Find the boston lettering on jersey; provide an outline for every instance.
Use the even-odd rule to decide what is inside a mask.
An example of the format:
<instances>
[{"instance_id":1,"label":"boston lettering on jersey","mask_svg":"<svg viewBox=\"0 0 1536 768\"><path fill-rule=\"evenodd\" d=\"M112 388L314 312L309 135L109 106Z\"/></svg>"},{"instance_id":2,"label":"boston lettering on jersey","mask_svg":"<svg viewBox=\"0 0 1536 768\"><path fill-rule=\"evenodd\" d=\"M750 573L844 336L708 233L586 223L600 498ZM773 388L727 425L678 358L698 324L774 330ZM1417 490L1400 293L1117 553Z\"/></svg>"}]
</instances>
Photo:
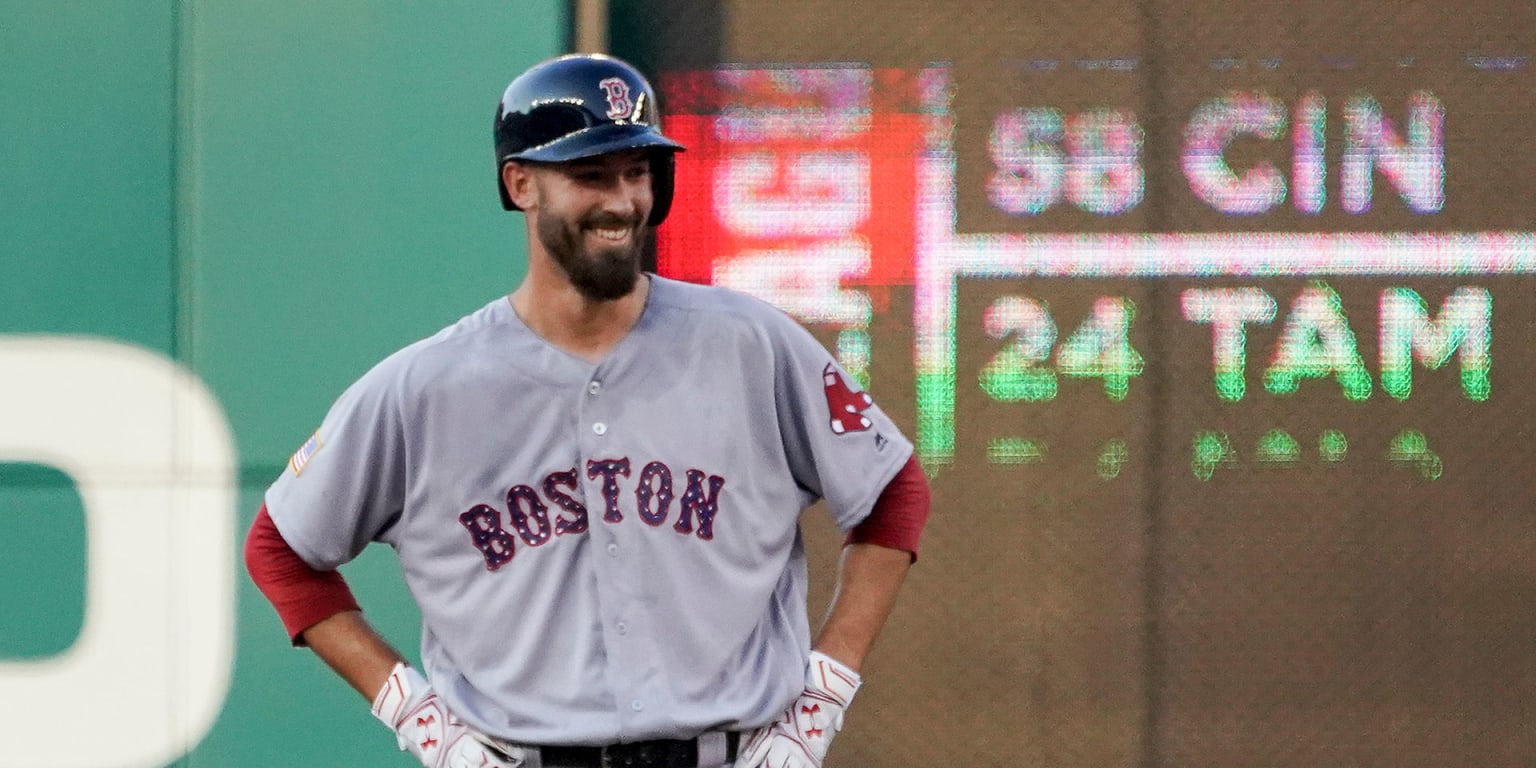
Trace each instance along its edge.
<instances>
[{"instance_id":1,"label":"boston lettering on jersey","mask_svg":"<svg viewBox=\"0 0 1536 768\"><path fill-rule=\"evenodd\" d=\"M503 526L500 509L480 503L457 516L483 557L487 568L494 571L512 560L518 538L528 546L540 546L556 536L586 532L589 518L586 505L572 494L578 487L578 469L574 468L550 474L543 478L539 489L521 483L510 488L505 496L509 524L516 537ZM679 502L679 515L672 528L676 533L711 540L714 535L713 527L724 478L691 468L685 471L686 484ZM648 526L661 527L668 519L675 496L673 471L662 461L650 461L640 470L632 491L635 515ZM621 478L631 477L630 457L588 460L585 464L587 479L601 480L604 500L603 523L620 524L625 516L620 506Z\"/></svg>"}]
</instances>

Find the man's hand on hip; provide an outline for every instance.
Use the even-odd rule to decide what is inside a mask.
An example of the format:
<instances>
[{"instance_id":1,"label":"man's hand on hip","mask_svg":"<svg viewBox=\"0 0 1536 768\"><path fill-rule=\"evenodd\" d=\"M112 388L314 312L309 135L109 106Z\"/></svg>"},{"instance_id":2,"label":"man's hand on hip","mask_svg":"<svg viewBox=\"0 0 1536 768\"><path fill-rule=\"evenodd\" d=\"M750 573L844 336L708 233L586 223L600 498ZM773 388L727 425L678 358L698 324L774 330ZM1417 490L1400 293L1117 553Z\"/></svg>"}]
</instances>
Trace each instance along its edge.
<instances>
[{"instance_id":1,"label":"man's hand on hip","mask_svg":"<svg viewBox=\"0 0 1536 768\"><path fill-rule=\"evenodd\" d=\"M395 666L372 706L373 715L394 732L401 750L410 752L427 768L520 768L528 763L524 754L490 746L482 735L471 729L450 712L420 673L402 663Z\"/></svg>"},{"instance_id":2,"label":"man's hand on hip","mask_svg":"<svg viewBox=\"0 0 1536 768\"><path fill-rule=\"evenodd\" d=\"M778 719L750 734L738 764L739 768L820 768L833 738L842 726L845 711L861 683L860 675L823 653L812 651L807 668L805 689Z\"/></svg>"}]
</instances>

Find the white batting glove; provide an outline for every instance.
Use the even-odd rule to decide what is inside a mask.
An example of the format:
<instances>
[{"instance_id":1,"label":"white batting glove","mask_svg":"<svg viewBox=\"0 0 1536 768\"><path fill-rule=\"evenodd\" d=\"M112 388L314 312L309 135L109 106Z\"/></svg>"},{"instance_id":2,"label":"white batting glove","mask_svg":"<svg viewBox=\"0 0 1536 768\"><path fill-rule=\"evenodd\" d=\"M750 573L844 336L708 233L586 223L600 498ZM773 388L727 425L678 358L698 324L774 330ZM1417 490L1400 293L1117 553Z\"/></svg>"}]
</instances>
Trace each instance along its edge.
<instances>
[{"instance_id":1,"label":"white batting glove","mask_svg":"<svg viewBox=\"0 0 1536 768\"><path fill-rule=\"evenodd\" d=\"M737 765L741 768L820 768L833 738L842 726L846 709L861 684L861 678L857 673L823 653L812 650L807 668L805 689L777 720L751 733Z\"/></svg>"},{"instance_id":2,"label":"white batting glove","mask_svg":"<svg viewBox=\"0 0 1536 768\"><path fill-rule=\"evenodd\" d=\"M520 768L527 764L526 755L514 747L499 748L490 746L482 735L471 729L450 712L420 673L403 663L397 663L372 704L372 714L394 732L401 750L410 752L427 768Z\"/></svg>"}]
</instances>

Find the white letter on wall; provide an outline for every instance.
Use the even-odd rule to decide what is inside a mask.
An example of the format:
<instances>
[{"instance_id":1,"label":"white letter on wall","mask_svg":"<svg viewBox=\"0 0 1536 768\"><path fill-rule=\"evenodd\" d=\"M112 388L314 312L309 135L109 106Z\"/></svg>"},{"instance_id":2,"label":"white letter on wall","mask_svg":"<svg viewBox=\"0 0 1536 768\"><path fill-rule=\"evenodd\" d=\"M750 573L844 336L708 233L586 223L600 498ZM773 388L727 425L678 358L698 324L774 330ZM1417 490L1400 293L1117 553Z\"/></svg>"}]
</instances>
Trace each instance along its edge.
<instances>
[{"instance_id":1,"label":"white letter on wall","mask_svg":"<svg viewBox=\"0 0 1536 768\"><path fill-rule=\"evenodd\" d=\"M234 634L234 563L235 447L221 407L199 379L172 360L124 343L75 337L0 335L0 461L37 463L60 469L74 480L85 512L86 558L84 613L80 635L63 654L40 660L0 662L0 719L14 735L0 752L0 768L160 768L190 751L208 733L223 705L232 673Z\"/></svg>"}]
</instances>

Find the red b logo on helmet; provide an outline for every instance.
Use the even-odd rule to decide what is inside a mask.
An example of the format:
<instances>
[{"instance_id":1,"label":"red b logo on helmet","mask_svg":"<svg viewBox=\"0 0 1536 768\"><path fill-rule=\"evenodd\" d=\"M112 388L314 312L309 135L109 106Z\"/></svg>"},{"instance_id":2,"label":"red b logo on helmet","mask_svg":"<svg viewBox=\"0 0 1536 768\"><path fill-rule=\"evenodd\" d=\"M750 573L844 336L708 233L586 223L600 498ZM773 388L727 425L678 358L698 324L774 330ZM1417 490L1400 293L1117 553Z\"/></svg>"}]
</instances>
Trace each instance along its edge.
<instances>
[{"instance_id":1,"label":"red b logo on helmet","mask_svg":"<svg viewBox=\"0 0 1536 768\"><path fill-rule=\"evenodd\" d=\"M605 91L608 105L606 116L611 119L620 119L627 118L635 106L631 98L629 84L619 77L611 77L600 81L599 86Z\"/></svg>"},{"instance_id":2,"label":"red b logo on helmet","mask_svg":"<svg viewBox=\"0 0 1536 768\"><path fill-rule=\"evenodd\" d=\"M850 389L835 366L829 363L823 370L824 388L830 411L830 427L835 434L842 434L867 430L872 426L871 420L862 413L874 404L870 395L864 392L855 392Z\"/></svg>"}]
</instances>

